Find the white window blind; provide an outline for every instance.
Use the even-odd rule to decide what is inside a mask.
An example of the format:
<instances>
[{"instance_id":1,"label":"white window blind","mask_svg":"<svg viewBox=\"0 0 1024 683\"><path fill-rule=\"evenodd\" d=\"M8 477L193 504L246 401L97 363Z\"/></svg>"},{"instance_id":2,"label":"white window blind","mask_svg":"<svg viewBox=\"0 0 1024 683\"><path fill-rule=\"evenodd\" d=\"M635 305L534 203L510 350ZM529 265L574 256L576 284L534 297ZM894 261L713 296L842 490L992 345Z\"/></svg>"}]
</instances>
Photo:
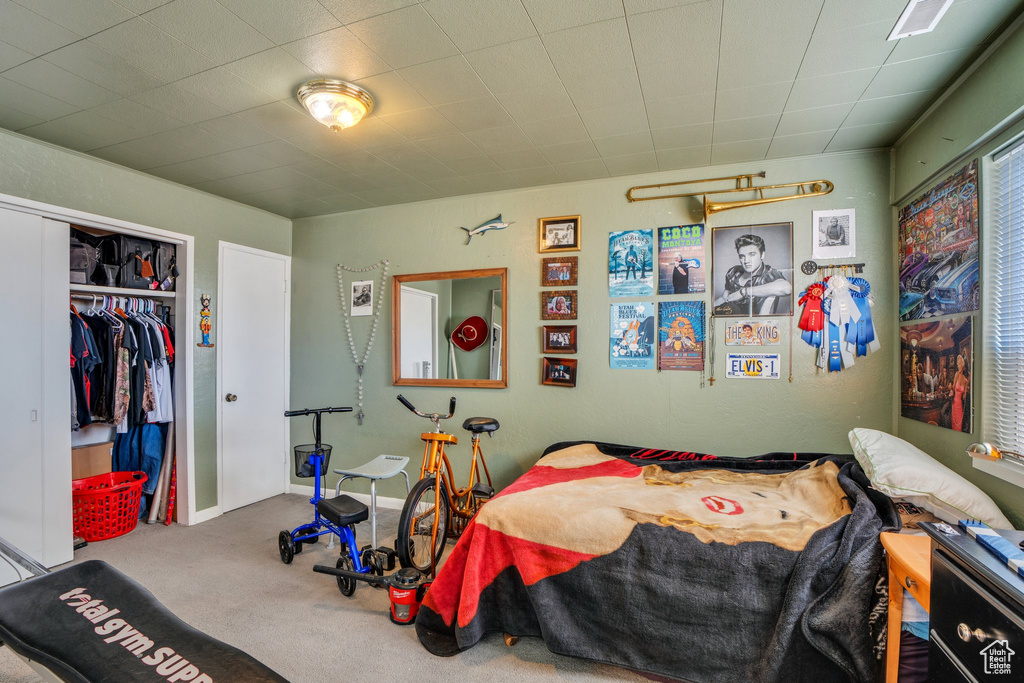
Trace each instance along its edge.
<instances>
[{"instance_id":1,"label":"white window blind","mask_svg":"<svg viewBox=\"0 0 1024 683\"><path fill-rule=\"evenodd\" d=\"M983 335L983 364L984 380L983 411L984 439L1005 450L1024 454L1024 144L1018 142L1007 152L997 155L994 166L990 219L991 223L985 231L987 263Z\"/></svg>"}]
</instances>

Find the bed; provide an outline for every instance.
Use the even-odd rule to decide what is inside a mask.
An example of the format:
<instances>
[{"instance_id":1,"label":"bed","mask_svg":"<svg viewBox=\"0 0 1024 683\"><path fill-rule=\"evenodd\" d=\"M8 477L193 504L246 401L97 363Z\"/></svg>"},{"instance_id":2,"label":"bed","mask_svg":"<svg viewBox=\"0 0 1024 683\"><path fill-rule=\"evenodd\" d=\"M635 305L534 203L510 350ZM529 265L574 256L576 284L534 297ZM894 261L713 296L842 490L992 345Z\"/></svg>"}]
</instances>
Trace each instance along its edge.
<instances>
[{"instance_id":1,"label":"bed","mask_svg":"<svg viewBox=\"0 0 1024 683\"><path fill-rule=\"evenodd\" d=\"M608 663L659 676L696 681L873 680L884 643L885 599L879 532L900 526L890 499L874 490L852 456L805 453L775 453L753 458L730 458L592 442L568 442L551 445L537 464L484 506L463 534L426 595L415 626L421 643L435 655L449 656L471 647L490 632L542 637L552 652Z\"/></svg>"}]
</instances>

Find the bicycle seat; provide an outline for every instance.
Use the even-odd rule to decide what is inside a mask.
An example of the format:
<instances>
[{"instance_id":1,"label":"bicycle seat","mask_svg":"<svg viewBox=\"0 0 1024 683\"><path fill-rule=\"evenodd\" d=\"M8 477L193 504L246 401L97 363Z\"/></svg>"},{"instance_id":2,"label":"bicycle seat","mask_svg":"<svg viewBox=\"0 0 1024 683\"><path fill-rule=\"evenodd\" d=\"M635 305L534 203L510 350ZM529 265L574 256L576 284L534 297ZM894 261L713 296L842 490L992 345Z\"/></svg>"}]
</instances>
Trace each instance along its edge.
<instances>
[{"instance_id":1,"label":"bicycle seat","mask_svg":"<svg viewBox=\"0 0 1024 683\"><path fill-rule=\"evenodd\" d=\"M499 424L496 419L487 417L472 417L466 419L463 424L464 429L475 434L494 432L499 429Z\"/></svg>"}]
</instances>

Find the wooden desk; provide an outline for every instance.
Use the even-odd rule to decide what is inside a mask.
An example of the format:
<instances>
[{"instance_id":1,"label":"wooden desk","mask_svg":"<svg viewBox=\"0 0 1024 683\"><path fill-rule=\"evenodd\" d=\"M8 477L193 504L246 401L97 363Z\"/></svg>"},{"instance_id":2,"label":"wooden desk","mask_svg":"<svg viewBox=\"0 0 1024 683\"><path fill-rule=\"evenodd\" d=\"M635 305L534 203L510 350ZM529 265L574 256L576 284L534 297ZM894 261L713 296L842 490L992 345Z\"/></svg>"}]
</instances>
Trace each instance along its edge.
<instances>
[{"instance_id":1,"label":"wooden desk","mask_svg":"<svg viewBox=\"0 0 1024 683\"><path fill-rule=\"evenodd\" d=\"M897 683L898 673L903 591L908 591L926 611L930 611L931 555L931 541L929 537L885 532L880 534L881 542L887 553L889 585L886 668L886 683Z\"/></svg>"}]
</instances>

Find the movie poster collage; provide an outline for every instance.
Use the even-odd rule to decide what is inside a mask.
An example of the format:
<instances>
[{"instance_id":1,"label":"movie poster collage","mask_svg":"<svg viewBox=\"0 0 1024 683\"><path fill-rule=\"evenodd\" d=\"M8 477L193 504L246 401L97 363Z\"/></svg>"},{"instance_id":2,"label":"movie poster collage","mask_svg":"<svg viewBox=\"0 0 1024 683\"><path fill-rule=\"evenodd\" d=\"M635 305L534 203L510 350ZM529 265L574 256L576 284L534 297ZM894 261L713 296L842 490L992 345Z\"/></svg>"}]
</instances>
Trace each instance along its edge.
<instances>
[{"instance_id":1,"label":"movie poster collage","mask_svg":"<svg viewBox=\"0 0 1024 683\"><path fill-rule=\"evenodd\" d=\"M899 282L901 413L903 417L966 433L973 432L973 381L975 369L973 347L973 312L978 311L980 301L978 160L974 159L901 208L898 215Z\"/></svg>"},{"instance_id":2,"label":"movie poster collage","mask_svg":"<svg viewBox=\"0 0 1024 683\"><path fill-rule=\"evenodd\" d=\"M538 221L539 244L538 249L540 253L554 253L541 259L541 288L540 316L543 321L562 322L577 320L578 257L566 255L581 249L581 218L577 215L542 218ZM578 364L576 358L565 357L577 353L577 324L544 324L542 328L542 353L546 354L542 360L542 384L553 386L576 387Z\"/></svg>"}]
</instances>

